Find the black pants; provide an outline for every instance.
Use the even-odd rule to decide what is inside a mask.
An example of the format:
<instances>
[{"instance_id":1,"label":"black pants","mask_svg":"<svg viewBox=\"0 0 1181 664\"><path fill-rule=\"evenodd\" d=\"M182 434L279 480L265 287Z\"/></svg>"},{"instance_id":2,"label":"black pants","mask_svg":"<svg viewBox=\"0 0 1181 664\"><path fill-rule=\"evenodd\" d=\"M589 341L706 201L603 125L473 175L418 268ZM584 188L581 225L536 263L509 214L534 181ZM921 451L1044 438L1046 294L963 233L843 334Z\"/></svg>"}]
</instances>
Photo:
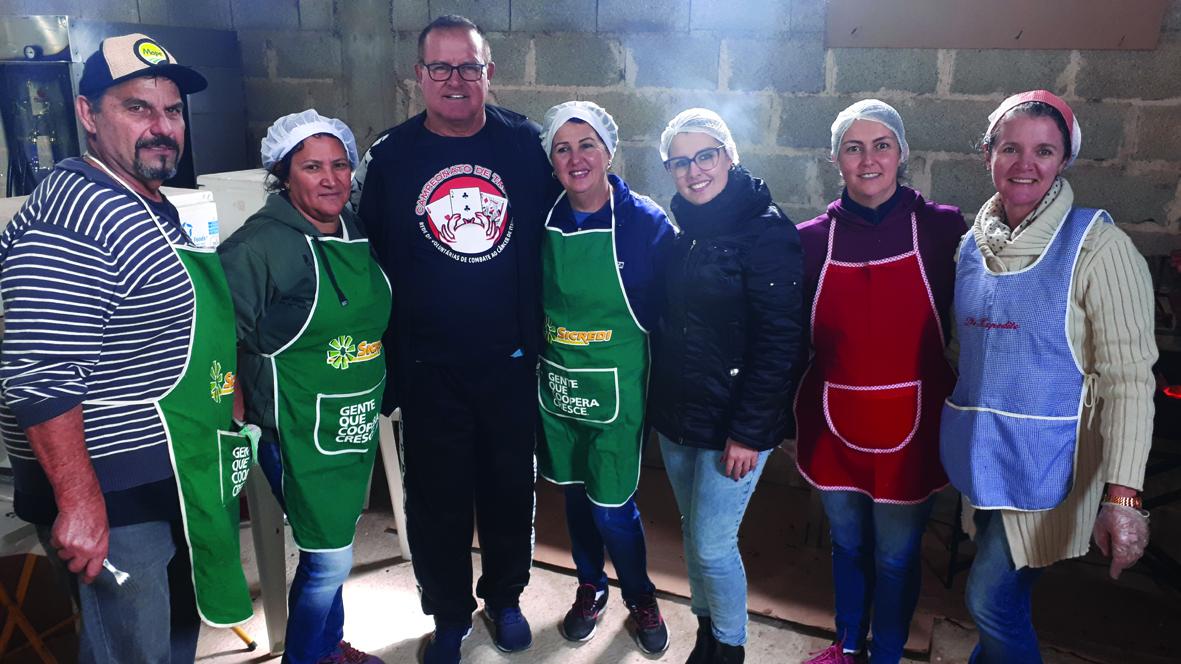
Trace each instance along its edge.
<instances>
[{"instance_id":1,"label":"black pants","mask_svg":"<svg viewBox=\"0 0 1181 664\"><path fill-rule=\"evenodd\" d=\"M475 593L492 607L515 605L529 578L533 544L535 457L535 433L537 417L536 374L534 362L524 359L506 359L502 362L463 367L414 364L402 395L403 456L408 538L424 612L440 622L468 622L477 605L472 595L471 542L474 522L478 533L483 568Z\"/></svg>"}]
</instances>

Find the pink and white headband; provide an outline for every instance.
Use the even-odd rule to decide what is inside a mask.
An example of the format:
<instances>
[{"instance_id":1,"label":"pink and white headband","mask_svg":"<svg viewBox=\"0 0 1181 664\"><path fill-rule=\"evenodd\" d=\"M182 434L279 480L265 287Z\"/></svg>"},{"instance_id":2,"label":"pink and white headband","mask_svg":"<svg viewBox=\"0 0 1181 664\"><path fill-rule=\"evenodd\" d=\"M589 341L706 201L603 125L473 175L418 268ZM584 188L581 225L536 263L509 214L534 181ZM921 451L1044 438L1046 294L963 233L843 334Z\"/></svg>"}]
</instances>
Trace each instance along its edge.
<instances>
[{"instance_id":1,"label":"pink and white headband","mask_svg":"<svg viewBox=\"0 0 1181 664\"><path fill-rule=\"evenodd\" d=\"M1070 130L1071 154L1065 165L1069 166L1077 157L1081 148L1082 138L1081 128L1070 106L1059 97L1046 90L1034 90L1013 95L1004 100L988 117L989 123L986 135L992 135L1000 121L1010 110L1022 104L1030 102L1041 102L1049 105L1061 114Z\"/></svg>"}]
</instances>

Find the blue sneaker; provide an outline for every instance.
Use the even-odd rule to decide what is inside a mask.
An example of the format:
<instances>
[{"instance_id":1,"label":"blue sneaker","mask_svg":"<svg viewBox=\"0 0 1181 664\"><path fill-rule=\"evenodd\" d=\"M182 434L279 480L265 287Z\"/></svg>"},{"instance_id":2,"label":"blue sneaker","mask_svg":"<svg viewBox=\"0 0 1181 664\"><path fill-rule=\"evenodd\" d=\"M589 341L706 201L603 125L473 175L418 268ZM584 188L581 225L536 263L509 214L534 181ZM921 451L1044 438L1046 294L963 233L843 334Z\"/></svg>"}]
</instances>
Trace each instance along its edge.
<instances>
[{"instance_id":1,"label":"blue sneaker","mask_svg":"<svg viewBox=\"0 0 1181 664\"><path fill-rule=\"evenodd\" d=\"M505 653L522 651L529 648L532 643L532 635L528 622L521 612L518 606L508 606L498 609L486 605L483 614L485 619L489 624L495 646L500 650Z\"/></svg>"},{"instance_id":2,"label":"blue sneaker","mask_svg":"<svg viewBox=\"0 0 1181 664\"><path fill-rule=\"evenodd\" d=\"M472 623L464 623L436 624L436 629L425 646L422 653L422 664L459 664L461 657L460 651L462 642L472 631Z\"/></svg>"}]
</instances>

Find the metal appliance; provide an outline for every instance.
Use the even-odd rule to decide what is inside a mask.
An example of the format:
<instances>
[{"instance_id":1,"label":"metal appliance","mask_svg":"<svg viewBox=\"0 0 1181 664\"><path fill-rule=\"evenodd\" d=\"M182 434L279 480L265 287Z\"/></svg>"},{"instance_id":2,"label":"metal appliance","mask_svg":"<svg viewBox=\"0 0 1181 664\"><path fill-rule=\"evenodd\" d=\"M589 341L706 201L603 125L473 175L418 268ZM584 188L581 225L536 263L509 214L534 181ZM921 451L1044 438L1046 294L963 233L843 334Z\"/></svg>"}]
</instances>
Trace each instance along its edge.
<instances>
[{"instance_id":1,"label":"metal appliance","mask_svg":"<svg viewBox=\"0 0 1181 664\"><path fill-rule=\"evenodd\" d=\"M61 15L39 16L0 16L0 181L5 196L27 195L49 172L56 161L83 153L86 138L74 115L74 99L84 63L106 37L140 31L162 42L183 64L194 67L210 81L208 89L189 98L186 105L186 147L175 177L165 183L172 187L195 188L198 174L248 169L254 162L248 143L240 49L236 32L230 31L77 20Z\"/></svg>"}]
</instances>

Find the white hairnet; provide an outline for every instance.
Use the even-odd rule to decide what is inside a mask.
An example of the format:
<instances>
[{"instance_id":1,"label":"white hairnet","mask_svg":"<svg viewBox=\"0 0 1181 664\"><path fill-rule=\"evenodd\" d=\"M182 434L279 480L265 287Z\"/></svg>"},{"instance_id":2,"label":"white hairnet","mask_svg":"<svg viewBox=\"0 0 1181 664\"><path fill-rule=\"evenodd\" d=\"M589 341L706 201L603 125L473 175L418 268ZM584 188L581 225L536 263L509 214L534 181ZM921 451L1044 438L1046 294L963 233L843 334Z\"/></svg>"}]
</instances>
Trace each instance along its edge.
<instances>
[{"instance_id":1,"label":"white hairnet","mask_svg":"<svg viewBox=\"0 0 1181 664\"><path fill-rule=\"evenodd\" d=\"M351 167L355 169L358 163L358 154L354 136L348 126L338 119L322 116L312 108L298 113L290 114L279 118L271 125L261 143L261 155L263 167L269 170L286 156L294 147L307 138L322 133L329 134L339 139L345 147Z\"/></svg>"},{"instance_id":2,"label":"white hairnet","mask_svg":"<svg viewBox=\"0 0 1181 664\"><path fill-rule=\"evenodd\" d=\"M660 155L662 161L667 161L669 157L669 150L671 142L676 135L682 133L705 133L722 143L729 158L735 164L739 164L739 157L736 145L728 127L719 115L711 110L703 108L690 108L680 113L671 120L662 132L660 142Z\"/></svg>"},{"instance_id":3,"label":"white hairnet","mask_svg":"<svg viewBox=\"0 0 1181 664\"><path fill-rule=\"evenodd\" d=\"M892 106L880 100L874 99L866 99L855 103L840 112L831 127L831 154L835 159L844 135L855 120L869 120L883 125L893 132L898 143L901 153L900 163L907 163L909 155L909 147L905 137L905 130L901 116Z\"/></svg>"},{"instance_id":4,"label":"white hairnet","mask_svg":"<svg viewBox=\"0 0 1181 664\"><path fill-rule=\"evenodd\" d=\"M609 154L613 156L618 142L618 128L612 116L604 109L593 102L576 100L562 103L551 107L544 116L540 138L546 155L550 155L555 133L567 122L572 119L579 119L590 125L596 132L604 144Z\"/></svg>"}]
</instances>

